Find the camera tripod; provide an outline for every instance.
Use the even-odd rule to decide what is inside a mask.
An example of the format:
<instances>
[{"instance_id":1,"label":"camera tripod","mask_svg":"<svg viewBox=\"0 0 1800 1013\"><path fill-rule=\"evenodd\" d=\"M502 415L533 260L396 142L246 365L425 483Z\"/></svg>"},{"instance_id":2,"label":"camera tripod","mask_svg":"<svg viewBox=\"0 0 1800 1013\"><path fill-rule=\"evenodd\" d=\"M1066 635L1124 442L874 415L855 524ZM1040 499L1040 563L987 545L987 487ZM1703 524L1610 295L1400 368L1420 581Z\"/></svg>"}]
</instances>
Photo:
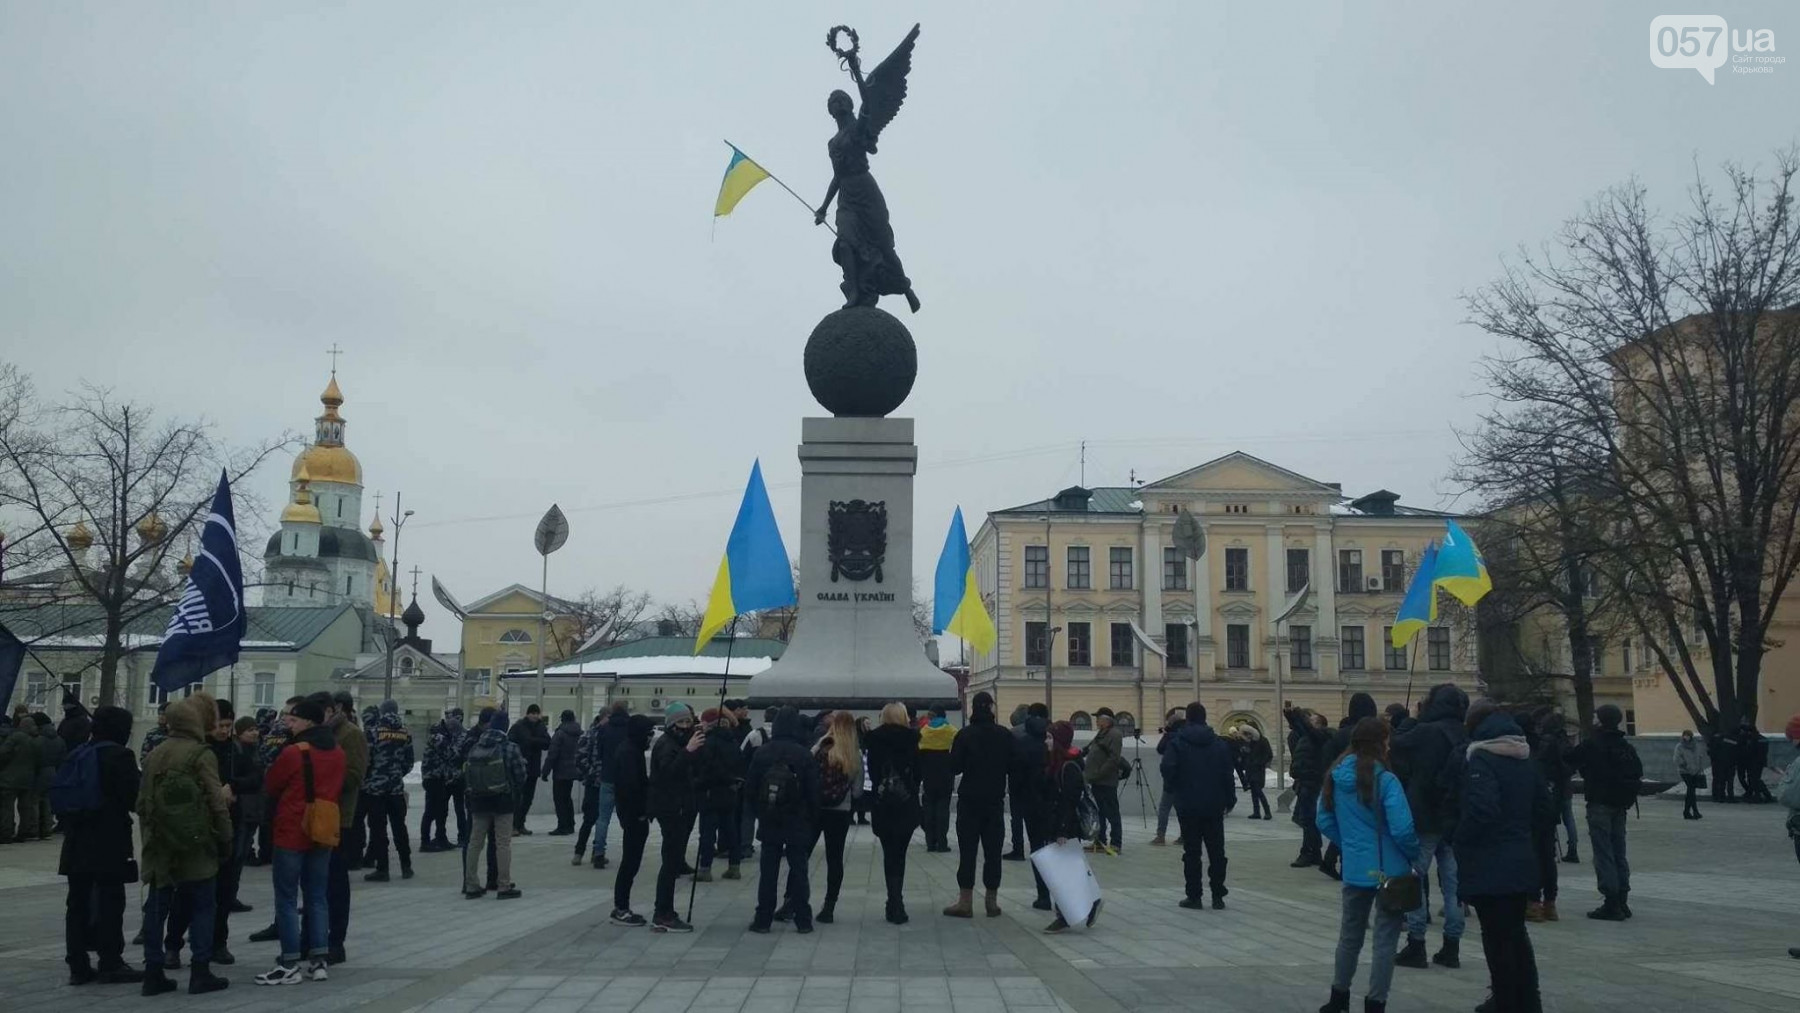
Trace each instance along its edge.
<instances>
[{"instance_id":1,"label":"camera tripod","mask_svg":"<svg viewBox=\"0 0 1800 1013\"><path fill-rule=\"evenodd\" d=\"M1156 809L1158 803L1155 790L1151 784L1141 760L1141 735L1134 737L1133 747L1134 754L1130 762L1133 777L1138 789L1142 822L1146 829L1149 825L1149 814Z\"/></svg>"}]
</instances>

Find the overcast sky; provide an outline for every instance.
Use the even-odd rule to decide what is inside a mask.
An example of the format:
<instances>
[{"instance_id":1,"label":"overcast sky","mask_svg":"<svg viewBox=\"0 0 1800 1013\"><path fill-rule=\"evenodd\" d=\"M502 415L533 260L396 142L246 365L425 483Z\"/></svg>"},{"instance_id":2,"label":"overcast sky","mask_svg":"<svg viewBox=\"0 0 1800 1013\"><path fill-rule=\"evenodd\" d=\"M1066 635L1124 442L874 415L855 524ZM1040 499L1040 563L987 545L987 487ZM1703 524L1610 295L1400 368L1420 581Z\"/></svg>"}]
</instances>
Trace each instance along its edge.
<instances>
[{"instance_id":1,"label":"overcast sky","mask_svg":"<svg viewBox=\"0 0 1800 1013\"><path fill-rule=\"evenodd\" d=\"M790 551L797 550L799 417L819 413L800 372L805 336L839 298L829 236L782 190L766 182L715 228L709 215L732 140L816 204L828 182L826 94L847 82L823 42L832 24L856 26L870 67L922 21L908 100L872 160L924 312L906 319L919 345L920 379L900 413L918 418L917 569L926 583L954 504L971 519L1077 482L1082 439L1089 486L1153 479L1239 449L1359 494L1386 486L1414 505L1447 505L1455 434L1479 410L1477 362L1490 344L1464 323L1459 296L1493 278L1503 255L1542 240L1598 190L1637 174L1672 209L1695 172L1730 158L1765 163L1800 134L1800 59L1759 78L1654 68L1647 57L1649 6L1632 4L797 3L5 3L0 1L0 347L52 394L88 380L173 411L206 413L229 439L310 431L335 341L349 435L372 492L402 490L411 509L401 564L438 574L464 599L539 576L530 531L552 500L568 511L574 533L550 569L554 592L624 583L669 599L705 598L752 459L761 457ZM1735 29L1772 28L1778 52L1800 58L1800 9L1789 4L1711 4ZM254 479L272 503L285 495L285 460ZM455 636L427 599L435 636Z\"/></svg>"}]
</instances>

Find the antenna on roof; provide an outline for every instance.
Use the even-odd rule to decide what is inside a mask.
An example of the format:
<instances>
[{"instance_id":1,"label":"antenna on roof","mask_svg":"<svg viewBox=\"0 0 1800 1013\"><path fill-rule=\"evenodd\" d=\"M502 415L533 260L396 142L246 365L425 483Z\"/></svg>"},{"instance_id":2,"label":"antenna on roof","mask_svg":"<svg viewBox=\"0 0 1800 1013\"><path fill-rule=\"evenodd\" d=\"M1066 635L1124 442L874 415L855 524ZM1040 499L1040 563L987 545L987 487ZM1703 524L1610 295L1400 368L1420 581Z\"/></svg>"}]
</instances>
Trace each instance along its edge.
<instances>
[{"instance_id":1,"label":"antenna on roof","mask_svg":"<svg viewBox=\"0 0 1800 1013\"><path fill-rule=\"evenodd\" d=\"M1082 440L1080 444L1080 485L1085 488L1085 461L1086 441Z\"/></svg>"}]
</instances>

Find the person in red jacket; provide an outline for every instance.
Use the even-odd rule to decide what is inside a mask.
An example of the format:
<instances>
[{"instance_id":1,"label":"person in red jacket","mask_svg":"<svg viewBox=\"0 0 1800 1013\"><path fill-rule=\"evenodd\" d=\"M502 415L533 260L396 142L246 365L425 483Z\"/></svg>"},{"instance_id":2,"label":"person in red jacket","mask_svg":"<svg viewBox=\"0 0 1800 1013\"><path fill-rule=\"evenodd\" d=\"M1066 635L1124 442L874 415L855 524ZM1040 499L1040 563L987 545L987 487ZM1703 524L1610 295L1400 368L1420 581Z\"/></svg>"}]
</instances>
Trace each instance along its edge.
<instances>
[{"instance_id":1,"label":"person in red jacket","mask_svg":"<svg viewBox=\"0 0 1800 1013\"><path fill-rule=\"evenodd\" d=\"M272 820L274 853L272 872L281 953L276 967L254 979L260 985L295 985L308 977L316 981L325 981L329 923L327 883L332 844L314 839L305 816L310 802L339 802L346 772L346 758L318 702L305 700L293 705L285 719L291 734L291 748L282 749L265 777L265 793ZM311 937L303 948L297 898L303 890ZM310 968L303 973L299 964L303 956L310 956ZM327 829L337 829L337 820L318 821Z\"/></svg>"}]
</instances>

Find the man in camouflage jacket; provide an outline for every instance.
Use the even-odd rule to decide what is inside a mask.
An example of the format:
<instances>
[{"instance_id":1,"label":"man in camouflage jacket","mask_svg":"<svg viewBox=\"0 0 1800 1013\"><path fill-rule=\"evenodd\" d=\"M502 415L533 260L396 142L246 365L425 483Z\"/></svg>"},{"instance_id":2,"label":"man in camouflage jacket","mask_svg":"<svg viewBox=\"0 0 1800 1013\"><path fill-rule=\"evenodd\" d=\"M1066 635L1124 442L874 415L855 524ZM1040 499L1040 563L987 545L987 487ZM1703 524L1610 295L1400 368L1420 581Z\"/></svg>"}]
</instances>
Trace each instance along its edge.
<instances>
[{"instance_id":1,"label":"man in camouflage jacket","mask_svg":"<svg viewBox=\"0 0 1800 1013\"><path fill-rule=\"evenodd\" d=\"M462 725L463 711L452 707L431 730L422 765L422 778L425 791L425 805L420 831L420 852L452 851L467 839L468 816L460 790L460 747L465 734ZM447 839L447 817L453 803L459 831L456 846Z\"/></svg>"},{"instance_id":2,"label":"man in camouflage jacket","mask_svg":"<svg viewBox=\"0 0 1800 1013\"><path fill-rule=\"evenodd\" d=\"M406 822L407 800L405 780L415 765L415 751L410 733L404 727L396 700L382 702L373 730L374 741L368 776L363 787L363 802L370 815L371 842L375 868L363 877L367 882L385 882L389 880L388 836L391 831L403 878L412 879L411 850Z\"/></svg>"}]
</instances>

